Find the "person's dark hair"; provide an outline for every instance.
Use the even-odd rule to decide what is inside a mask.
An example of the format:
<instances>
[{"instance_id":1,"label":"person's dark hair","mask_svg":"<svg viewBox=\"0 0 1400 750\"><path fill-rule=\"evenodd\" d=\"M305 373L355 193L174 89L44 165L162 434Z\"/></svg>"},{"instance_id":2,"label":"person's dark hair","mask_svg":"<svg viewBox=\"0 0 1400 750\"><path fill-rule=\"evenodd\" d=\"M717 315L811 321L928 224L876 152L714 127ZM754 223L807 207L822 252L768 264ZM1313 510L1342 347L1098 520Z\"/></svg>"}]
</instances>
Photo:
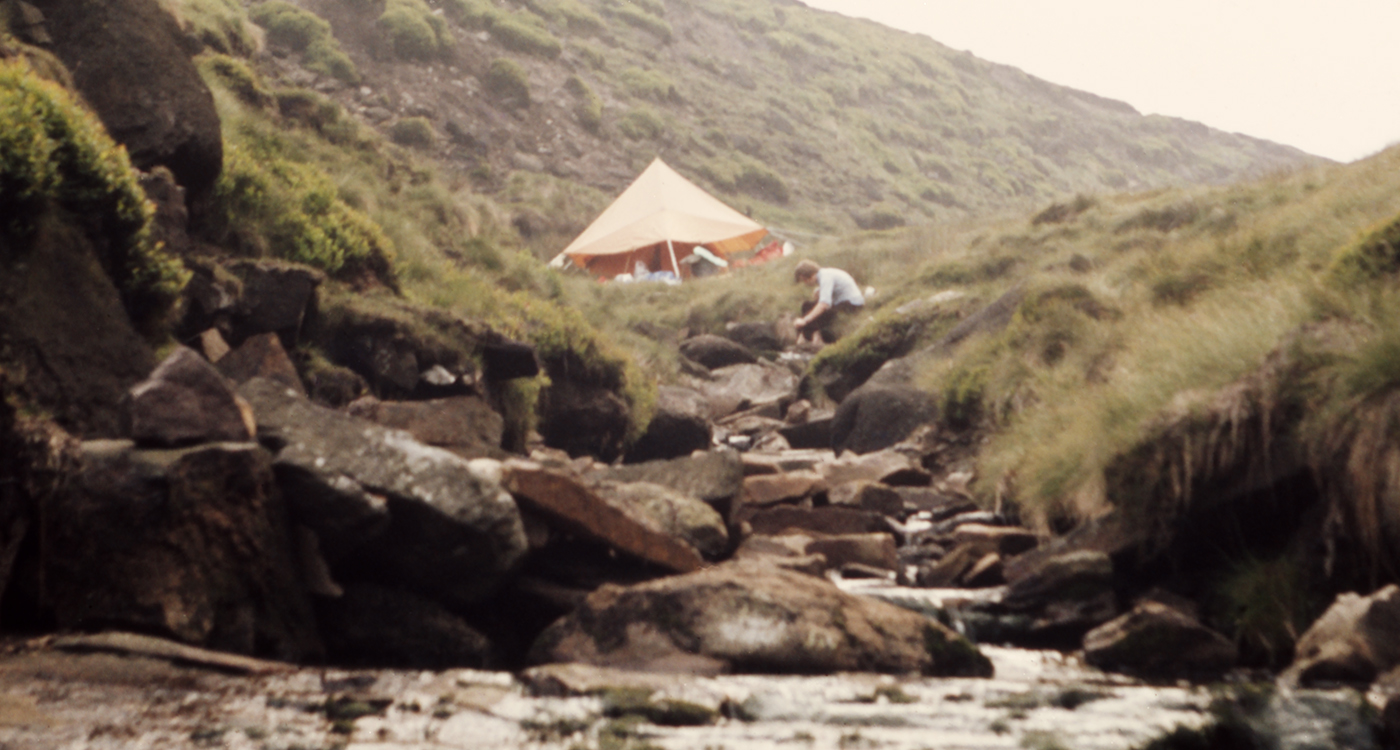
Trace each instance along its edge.
<instances>
[{"instance_id":1,"label":"person's dark hair","mask_svg":"<svg viewBox=\"0 0 1400 750\"><path fill-rule=\"evenodd\" d=\"M807 259L800 262L794 269L794 280L798 282L804 281L816 275L820 269L820 266L812 260Z\"/></svg>"}]
</instances>

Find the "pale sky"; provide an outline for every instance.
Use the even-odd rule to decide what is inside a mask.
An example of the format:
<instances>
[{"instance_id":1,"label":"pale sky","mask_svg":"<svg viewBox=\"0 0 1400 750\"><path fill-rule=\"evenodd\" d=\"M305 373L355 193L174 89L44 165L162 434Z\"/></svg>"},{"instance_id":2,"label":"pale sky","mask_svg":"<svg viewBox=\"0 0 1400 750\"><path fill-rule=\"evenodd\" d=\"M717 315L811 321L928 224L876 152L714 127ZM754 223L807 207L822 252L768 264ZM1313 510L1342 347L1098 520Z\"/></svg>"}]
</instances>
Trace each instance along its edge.
<instances>
[{"instance_id":1,"label":"pale sky","mask_svg":"<svg viewBox=\"0 0 1400 750\"><path fill-rule=\"evenodd\" d=\"M968 50L983 60L1010 65L1045 80L1126 102L1145 114L1160 114L1198 121L1215 128L1271 140L1340 161L1352 161L1400 141L1400 0L803 0L812 7L870 19L895 28L924 34L956 50Z\"/></svg>"}]
</instances>

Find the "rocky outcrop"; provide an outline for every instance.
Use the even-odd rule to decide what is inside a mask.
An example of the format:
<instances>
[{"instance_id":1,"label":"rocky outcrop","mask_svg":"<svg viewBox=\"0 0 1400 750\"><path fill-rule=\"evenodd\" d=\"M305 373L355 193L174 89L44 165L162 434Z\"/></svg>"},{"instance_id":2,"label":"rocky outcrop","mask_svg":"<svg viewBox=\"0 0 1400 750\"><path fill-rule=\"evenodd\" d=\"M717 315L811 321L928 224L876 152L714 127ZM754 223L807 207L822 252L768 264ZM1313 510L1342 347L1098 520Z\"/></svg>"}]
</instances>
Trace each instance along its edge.
<instances>
[{"instance_id":1,"label":"rocky outcrop","mask_svg":"<svg viewBox=\"0 0 1400 750\"><path fill-rule=\"evenodd\" d=\"M906 439L919 427L929 423L936 417L937 411L933 398L927 393L910 387L866 385L858 389L840 403L834 416L831 429L832 449L839 455L848 450L860 454L875 452L892 446Z\"/></svg>"},{"instance_id":2,"label":"rocky outcrop","mask_svg":"<svg viewBox=\"0 0 1400 750\"><path fill-rule=\"evenodd\" d=\"M74 84L96 112L114 139L126 147L135 165L146 171L160 164L170 169L195 204L210 192L222 168L222 134L213 98L181 45L182 34L175 20L154 0L114 0L106 3L89 0L35 0L33 5L43 12L52 42L51 48L72 73Z\"/></svg>"},{"instance_id":3,"label":"rocky outcrop","mask_svg":"<svg viewBox=\"0 0 1400 750\"><path fill-rule=\"evenodd\" d=\"M527 548L522 521L513 499L495 481L474 470L466 460L450 452L422 444L407 434L313 404L271 381L254 379L239 389L257 414L260 439L279 448L274 465L296 521L317 533L323 551L339 579L368 581L403 589L452 607L470 604L492 592L521 559Z\"/></svg>"},{"instance_id":4,"label":"rocky outcrop","mask_svg":"<svg viewBox=\"0 0 1400 750\"><path fill-rule=\"evenodd\" d=\"M143 451L126 441L96 441L83 444L81 466L72 482L42 505L42 605L51 611L59 628L111 627L162 634L187 643L246 654L256 653L293 661L317 658L322 654L311 605L298 574L286 512L274 478L271 457L254 443L225 443L175 450Z\"/></svg>"},{"instance_id":5,"label":"rocky outcrop","mask_svg":"<svg viewBox=\"0 0 1400 750\"><path fill-rule=\"evenodd\" d=\"M702 571L627 587L606 586L591 594L579 610L550 627L535 644L530 657L535 662L572 661L653 671L794 673L819 674L839 671L916 672L932 675L991 676L991 663L968 642L932 620L883 602L849 595L822 579L756 563L730 563Z\"/></svg>"},{"instance_id":6,"label":"rocky outcrop","mask_svg":"<svg viewBox=\"0 0 1400 750\"><path fill-rule=\"evenodd\" d=\"M598 492L608 503L623 509L631 515L647 518L663 531L687 543L709 559L716 559L728 552L729 540L728 531L723 519L717 511L705 502L663 486L644 482L628 483L603 482L595 487Z\"/></svg>"},{"instance_id":7,"label":"rocky outcrop","mask_svg":"<svg viewBox=\"0 0 1400 750\"><path fill-rule=\"evenodd\" d=\"M295 367L276 334L266 333L249 337L240 346L217 357L211 355L211 349L218 349L218 329L209 329L210 337L202 342L207 346L205 353L221 373L236 384L241 384L256 377L266 378L292 389L302 396L307 394Z\"/></svg>"},{"instance_id":8,"label":"rocky outcrop","mask_svg":"<svg viewBox=\"0 0 1400 750\"><path fill-rule=\"evenodd\" d=\"M1087 633L1084 638L1085 661L1107 671L1124 672L1150 679L1215 678L1234 666L1238 658L1238 651L1234 644L1217 632L1207 628L1192 616L1159 602L1144 600L1127 613Z\"/></svg>"},{"instance_id":9,"label":"rocky outcrop","mask_svg":"<svg viewBox=\"0 0 1400 750\"><path fill-rule=\"evenodd\" d=\"M718 450L675 459L648 462L609 468L599 473L599 478L622 483L643 482L658 484L711 504L729 500L740 493L744 479L744 469L740 454L726 450Z\"/></svg>"},{"instance_id":10,"label":"rocky outcrop","mask_svg":"<svg viewBox=\"0 0 1400 750\"><path fill-rule=\"evenodd\" d=\"M1019 617L1023 623L1000 634L997 640L1023 646L1072 650L1079 647L1085 633L1117 616L1119 612L1117 600L1113 587L1113 563L1106 553L1087 550L1074 550L1044 556L1031 565L1021 566L1007 571L1008 589L1001 601L984 608L995 614Z\"/></svg>"},{"instance_id":11,"label":"rocky outcrop","mask_svg":"<svg viewBox=\"0 0 1400 750\"><path fill-rule=\"evenodd\" d=\"M771 416L779 416L784 413L786 405L796 400L798 378L789 369L767 364L736 364L714 370L706 380L696 381L695 387L705 395L710 404L709 416L713 419L719 419L738 412L768 406L773 410Z\"/></svg>"},{"instance_id":12,"label":"rocky outcrop","mask_svg":"<svg viewBox=\"0 0 1400 750\"><path fill-rule=\"evenodd\" d=\"M1391 584L1367 596L1351 593L1340 594L1332 605L1297 641L1295 661L1280 678L1286 683L1307 685L1342 683L1366 686L1379 675L1400 665L1400 587Z\"/></svg>"},{"instance_id":13,"label":"rocky outcrop","mask_svg":"<svg viewBox=\"0 0 1400 750\"><path fill-rule=\"evenodd\" d=\"M547 446L565 451L572 456L592 455L604 461L612 461L621 454L625 437L630 425L630 410L626 402L612 389L565 381L556 383L541 395L539 430Z\"/></svg>"}]
</instances>

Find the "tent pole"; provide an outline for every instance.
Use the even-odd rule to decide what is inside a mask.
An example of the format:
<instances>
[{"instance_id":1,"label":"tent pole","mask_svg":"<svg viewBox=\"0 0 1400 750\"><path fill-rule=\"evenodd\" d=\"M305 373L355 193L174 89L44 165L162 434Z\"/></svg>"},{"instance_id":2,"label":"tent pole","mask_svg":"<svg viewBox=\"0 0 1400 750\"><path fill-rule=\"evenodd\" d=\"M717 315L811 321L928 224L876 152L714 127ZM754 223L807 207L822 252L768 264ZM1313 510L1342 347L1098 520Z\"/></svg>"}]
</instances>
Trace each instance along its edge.
<instances>
[{"instance_id":1,"label":"tent pole","mask_svg":"<svg viewBox=\"0 0 1400 750\"><path fill-rule=\"evenodd\" d=\"M674 271L678 280L681 279L681 273L678 266L672 240L668 238L667 241L667 245Z\"/></svg>"}]
</instances>

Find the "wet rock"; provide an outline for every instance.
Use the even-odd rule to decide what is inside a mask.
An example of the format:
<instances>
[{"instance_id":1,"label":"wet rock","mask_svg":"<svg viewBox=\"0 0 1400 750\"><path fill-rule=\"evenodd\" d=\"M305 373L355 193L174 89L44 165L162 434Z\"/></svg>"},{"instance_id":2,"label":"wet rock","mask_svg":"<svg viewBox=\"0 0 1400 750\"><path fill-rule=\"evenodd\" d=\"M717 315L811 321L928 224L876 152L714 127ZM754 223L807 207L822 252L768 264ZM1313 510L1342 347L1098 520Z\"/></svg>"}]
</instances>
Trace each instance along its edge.
<instances>
[{"instance_id":1,"label":"wet rock","mask_svg":"<svg viewBox=\"0 0 1400 750\"><path fill-rule=\"evenodd\" d=\"M271 381L255 378L240 389L258 415L260 439L279 447L275 463L278 480L290 502L295 521L317 532L322 550L340 580L365 580L403 589L453 607L474 602L490 593L521 559L527 548L522 521L514 501L494 480L484 476L458 455L414 441L408 433L389 429L309 402Z\"/></svg>"},{"instance_id":2,"label":"wet rock","mask_svg":"<svg viewBox=\"0 0 1400 750\"><path fill-rule=\"evenodd\" d=\"M660 522L648 517L644 521L606 501L591 489L569 475L528 461L512 460L503 465L503 485L531 509L548 517L551 523L558 524L572 532L605 543L618 550L671 571L688 572L702 568L703 560L695 548L662 530Z\"/></svg>"},{"instance_id":3,"label":"wet rock","mask_svg":"<svg viewBox=\"0 0 1400 750\"><path fill-rule=\"evenodd\" d=\"M710 424L706 418L708 403L703 395L692 389L661 385L658 392L657 411L646 431L629 450L625 458L628 463L683 457L695 451L708 449L711 445L712 435Z\"/></svg>"},{"instance_id":4,"label":"wet rock","mask_svg":"<svg viewBox=\"0 0 1400 750\"><path fill-rule=\"evenodd\" d=\"M612 389L566 382L556 383L542 394L540 429L546 445L568 452L572 456L591 455L603 461L612 461L620 455L629 425L630 411L627 405Z\"/></svg>"},{"instance_id":5,"label":"wet rock","mask_svg":"<svg viewBox=\"0 0 1400 750\"><path fill-rule=\"evenodd\" d=\"M222 441L251 441L255 435L253 415L249 407L217 369L194 350L179 346L143 381L130 390L126 401L127 433L137 444L149 447L170 447Z\"/></svg>"},{"instance_id":6,"label":"wet rock","mask_svg":"<svg viewBox=\"0 0 1400 750\"><path fill-rule=\"evenodd\" d=\"M1107 671L1124 672L1150 679L1215 678L1234 666L1239 652L1233 643L1187 614L1158 602L1144 601L1138 603L1131 611L1088 632L1083 641L1086 662Z\"/></svg>"},{"instance_id":7,"label":"wet rock","mask_svg":"<svg viewBox=\"0 0 1400 750\"><path fill-rule=\"evenodd\" d=\"M60 628L111 627L166 635L189 644L292 661L318 658L322 654L310 602L298 578L285 507L278 493L269 453L251 443L220 444L175 450L143 451L127 441L95 441L82 444L82 466L75 479L41 507L44 602Z\"/></svg>"},{"instance_id":8,"label":"wet rock","mask_svg":"<svg viewBox=\"0 0 1400 750\"><path fill-rule=\"evenodd\" d=\"M412 594L369 584L348 585L342 597L317 599L316 613L329 659L340 665L362 667L441 670L456 667L487 668L495 662L493 646L485 636L437 604Z\"/></svg>"},{"instance_id":9,"label":"wet rock","mask_svg":"<svg viewBox=\"0 0 1400 750\"><path fill-rule=\"evenodd\" d=\"M833 421L831 417L819 417L810 419L798 424L791 424L780 429L779 432L793 449L823 449L831 447L831 427Z\"/></svg>"},{"instance_id":10,"label":"wet rock","mask_svg":"<svg viewBox=\"0 0 1400 750\"><path fill-rule=\"evenodd\" d=\"M933 421L938 412L931 394L909 387L866 385L858 389L839 404L832 422L832 448L839 455L848 450L861 454L875 452L895 445L906 439L918 428Z\"/></svg>"},{"instance_id":11,"label":"wet rock","mask_svg":"<svg viewBox=\"0 0 1400 750\"><path fill-rule=\"evenodd\" d=\"M1004 557L1012 557L1035 548L1039 542L1039 537L1034 533L1018 527L990 526L974 523L959 525L950 537L954 545L968 545L982 554L994 552Z\"/></svg>"},{"instance_id":12,"label":"wet rock","mask_svg":"<svg viewBox=\"0 0 1400 750\"><path fill-rule=\"evenodd\" d=\"M728 500L738 495L743 487L744 469L740 454L727 450L717 450L680 458L614 467L610 467L599 473L599 478L623 483L636 482L647 482L661 485L712 504Z\"/></svg>"},{"instance_id":13,"label":"wet rock","mask_svg":"<svg viewBox=\"0 0 1400 750\"><path fill-rule=\"evenodd\" d=\"M723 519L717 511L707 503L661 485L642 482L634 483L620 483L604 482L596 488L601 496L609 503L622 508L635 516L644 516L665 532L684 541L709 559L716 559L727 551L729 544L729 534Z\"/></svg>"},{"instance_id":14,"label":"wet rock","mask_svg":"<svg viewBox=\"0 0 1400 750\"><path fill-rule=\"evenodd\" d=\"M970 545L964 545L952 549L937 559L920 565L915 580L917 586L928 588L944 588L965 585L965 576L989 553L977 549Z\"/></svg>"},{"instance_id":15,"label":"wet rock","mask_svg":"<svg viewBox=\"0 0 1400 750\"><path fill-rule=\"evenodd\" d=\"M347 408L348 413L390 428L405 430L420 442L447 450L465 458L503 458L508 455L501 447L504 431L504 419L483 400L473 396L459 396L448 398L408 402L380 401L372 397L365 397L352 402Z\"/></svg>"},{"instance_id":16,"label":"wet rock","mask_svg":"<svg viewBox=\"0 0 1400 750\"><path fill-rule=\"evenodd\" d=\"M1113 565L1107 554L1095 551L1079 550L1044 556L1028 566L1007 569L1008 587L1005 595L999 603L983 608L993 613L1023 616L1024 628L1008 630L999 637L1002 642L1031 647L1046 647L1070 650L1078 648L1086 632L1118 616L1118 605L1112 585Z\"/></svg>"},{"instance_id":17,"label":"wet rock","mask_svg":"<svg viewBox=\"0 0 1400 750\"><path fill-rule=\"evenodd\" d=\"M533 662L565 661L654 671L791 673L818 674L840 671L913 672L942 675L991 676L991 663L968 642L934 621L884 602L849 595L822 579L755 563L729 563L697 572L628 587L606 586L591 594L582 608L548 628L530 652Z\"/></svg>"},{"instance_id":18,"label":"wet rock","mask_svg":"<svg viewBox=\"0 0 1400 750\"><path fill-rule=\"evenodd\" d=\"M85 101L92 106L113 138L127 149L135 166L149 172L155 165L166 165L191 195L191 202L198 202L211 191L222 167L222 135L213 98L181 45L182 34L175 20L154 0L119 0L94 4L85 0L36 0L33 4L43 12L53 41L50 50L65 63Z\"/></svg>"},{"instance_id":19,"label":"wet rock","mask_svg":"<svg viewBox=\"0 0 1400 750\"><path fill-rule=\"evenodd\" d=\"M840 484L832 487L828 491L829 502L833 505L852 507L879 513L888 516L901 516L904 511L904 501L900 493L887 485L867 480L859 480Z\"/></svg>"},{"instance_id":20,"label":"wet rock","mask_svg":"<svg viewBox=\"0 0 1400 750\"><path fill-rule=\"evenodd\" d=\"M1332 605L1297 641L1295 660L1280 678L1286 683L1306 686L1331 683L1369 684L1380 674L1400 665L1400 586L1390 584L1367 596L1348 592L1339 595Z\"/></svg>"},{"instance_id":21,"label":"wet rock","mask_svg":"<svg viewBox=\"0 0 1400 750\"><path fill-rule=\"evenodd\" d=\"M236 384L241 384L255 377L261 377L274 381L295 391L300 395L306 396L306 392L295 367L275 333L266 333L249 337L238 348L217 359L216 366L219 372ZM217 336L217 329L209 329Z\"/></svg>"},{"instance_id":22,"label":"wet rock","mask_svg":"<svg viewBox=\"0 0 1400 750\"><path fill-rule=\"evenodd\" d=\"M757 363L757 357L749 348L729 339L715 335L703 334L681 342L680 351L683 356L712 370L733 365Z\"/></svg>"},{"instance_id":23,"label":"wet rock","mask_svg":"<svg viewBox=\"0 0 1400 750\"><path fill-rule=\"evenodd\" d=\"M999 586L1005 583L1004 565L1002 556L996 553L988 553L981 558L968 570L963 575L961 584L968 588L985 588Z\"/></svg>"}]
</instances>

